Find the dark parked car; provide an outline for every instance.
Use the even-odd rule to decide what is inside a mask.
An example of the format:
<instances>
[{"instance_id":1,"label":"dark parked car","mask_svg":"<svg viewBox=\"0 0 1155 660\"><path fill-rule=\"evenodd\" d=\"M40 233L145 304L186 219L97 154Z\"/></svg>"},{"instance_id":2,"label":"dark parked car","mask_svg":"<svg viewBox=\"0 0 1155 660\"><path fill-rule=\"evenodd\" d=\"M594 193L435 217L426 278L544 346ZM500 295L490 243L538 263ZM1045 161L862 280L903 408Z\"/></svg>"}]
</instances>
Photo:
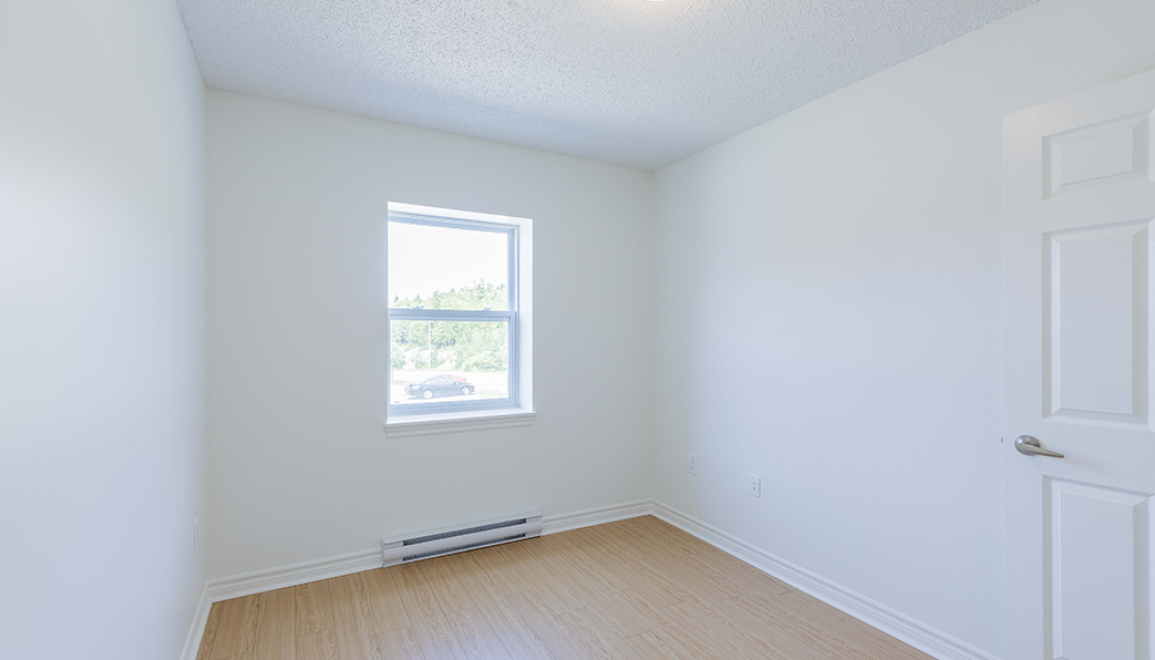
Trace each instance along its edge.
<instances>
[{"instance_id":1,"label":"dark parked car","mask_svg":"<svg viewBox=\"0 0 1155 660\"><path fill-rule=\"evenodd\" d=\"M417 383L413 383L406 386L406 394L411 398L418 398L431 399L437 396L470 395L475 391L475 386L462 377L447 375L437 375Z\"/></svg>"}]
</instances>

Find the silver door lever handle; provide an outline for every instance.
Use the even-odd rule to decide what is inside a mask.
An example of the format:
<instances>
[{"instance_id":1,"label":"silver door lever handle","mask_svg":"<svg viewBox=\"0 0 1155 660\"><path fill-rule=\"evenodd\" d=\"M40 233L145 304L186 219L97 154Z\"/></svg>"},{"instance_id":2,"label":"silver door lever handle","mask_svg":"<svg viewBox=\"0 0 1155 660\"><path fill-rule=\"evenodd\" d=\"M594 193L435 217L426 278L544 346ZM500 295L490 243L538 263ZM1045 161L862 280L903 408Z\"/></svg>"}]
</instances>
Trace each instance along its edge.
<instances>
[{"instance_id":1,"label":"silver door lever handle","mask_svg":"<svg viewBox=\"0 0 1155 660\"><path fill-rule=\"evenodd\" d=\"M1021 454L1028 455L1041 456L1059 458L1065 458L1064 454L1058 452L1043 448L1041 442L1035 437L1028 435L1021 435L1015 441L1014 446Z\"/></svg>"}]
</instances>

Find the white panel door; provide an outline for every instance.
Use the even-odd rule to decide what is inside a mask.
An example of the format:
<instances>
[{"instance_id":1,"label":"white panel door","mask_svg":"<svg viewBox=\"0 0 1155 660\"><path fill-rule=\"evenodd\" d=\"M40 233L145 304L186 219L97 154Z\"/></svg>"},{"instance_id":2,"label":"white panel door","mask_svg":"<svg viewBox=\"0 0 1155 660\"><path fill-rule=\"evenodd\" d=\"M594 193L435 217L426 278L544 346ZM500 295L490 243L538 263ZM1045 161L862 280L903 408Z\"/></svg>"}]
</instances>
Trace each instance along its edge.
<instances>
[{"instance_id":1,"label":"white panel door","mask_svg":"<svg viewBox=\"0 0 1155 660\"><path fill-rule=\"evenodd\" d=\"M1004 122L1004 450L1006 549L1006 660L1152 660L1152 496L1155 492L1155 438L1152 369L1155 188L1151 125L1155 108L1155 71L1007 116ZM1015 446L1022 435L1034 438L1039 446ZM1062 458L1038 452L1061 452Z\"/></svg>"}]
</instances>

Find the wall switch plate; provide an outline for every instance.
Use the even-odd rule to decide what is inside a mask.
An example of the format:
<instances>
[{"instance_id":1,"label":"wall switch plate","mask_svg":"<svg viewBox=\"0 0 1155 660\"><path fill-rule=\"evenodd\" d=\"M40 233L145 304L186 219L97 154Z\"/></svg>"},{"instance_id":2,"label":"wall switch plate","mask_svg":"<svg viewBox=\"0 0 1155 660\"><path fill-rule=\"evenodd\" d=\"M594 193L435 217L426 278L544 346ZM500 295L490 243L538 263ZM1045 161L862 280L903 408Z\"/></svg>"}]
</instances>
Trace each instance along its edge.
<instances>
[{"instance_id":1,"label":"wall switch plate","mask_svg":"<svg viewBox=\"0 0 1155 660\"><path fill-rule=\"evenodd\" d=\"M688 470L691 475L698 475L698 458L696 454L690 453L689 455Z\"/></svg>"},{"instance_id":2,"label":"wall switch plate","mask_svg":"<svg viewBox=\"0 0 1155 660\"><path fill-rule=\"evenodd\" d=\"M750 475L749 494L753 497L760 498L761 494L761 481L760 476L754 475Z\"/></svg>"}]
</instances>

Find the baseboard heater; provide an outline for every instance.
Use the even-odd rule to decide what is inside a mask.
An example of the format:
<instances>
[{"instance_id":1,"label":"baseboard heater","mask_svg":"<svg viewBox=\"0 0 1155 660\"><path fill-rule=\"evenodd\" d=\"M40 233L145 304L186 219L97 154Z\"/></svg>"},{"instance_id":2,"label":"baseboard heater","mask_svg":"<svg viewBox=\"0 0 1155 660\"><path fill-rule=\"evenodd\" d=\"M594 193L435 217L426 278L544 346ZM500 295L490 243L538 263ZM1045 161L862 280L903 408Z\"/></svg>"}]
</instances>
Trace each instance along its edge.
<instances>
[{"instance_id":1,"label":"baseboard heater","mask_svg":"<svg viewBox=\"0 0 1155 660\"><path fill-rule=\"evenodd\" d=\"M542 516L539 512L478 522L462 526L433 530L383 539L383 566L387 567L489 546L540 536L542 528Z\"/></svg>"}]
</instances>

